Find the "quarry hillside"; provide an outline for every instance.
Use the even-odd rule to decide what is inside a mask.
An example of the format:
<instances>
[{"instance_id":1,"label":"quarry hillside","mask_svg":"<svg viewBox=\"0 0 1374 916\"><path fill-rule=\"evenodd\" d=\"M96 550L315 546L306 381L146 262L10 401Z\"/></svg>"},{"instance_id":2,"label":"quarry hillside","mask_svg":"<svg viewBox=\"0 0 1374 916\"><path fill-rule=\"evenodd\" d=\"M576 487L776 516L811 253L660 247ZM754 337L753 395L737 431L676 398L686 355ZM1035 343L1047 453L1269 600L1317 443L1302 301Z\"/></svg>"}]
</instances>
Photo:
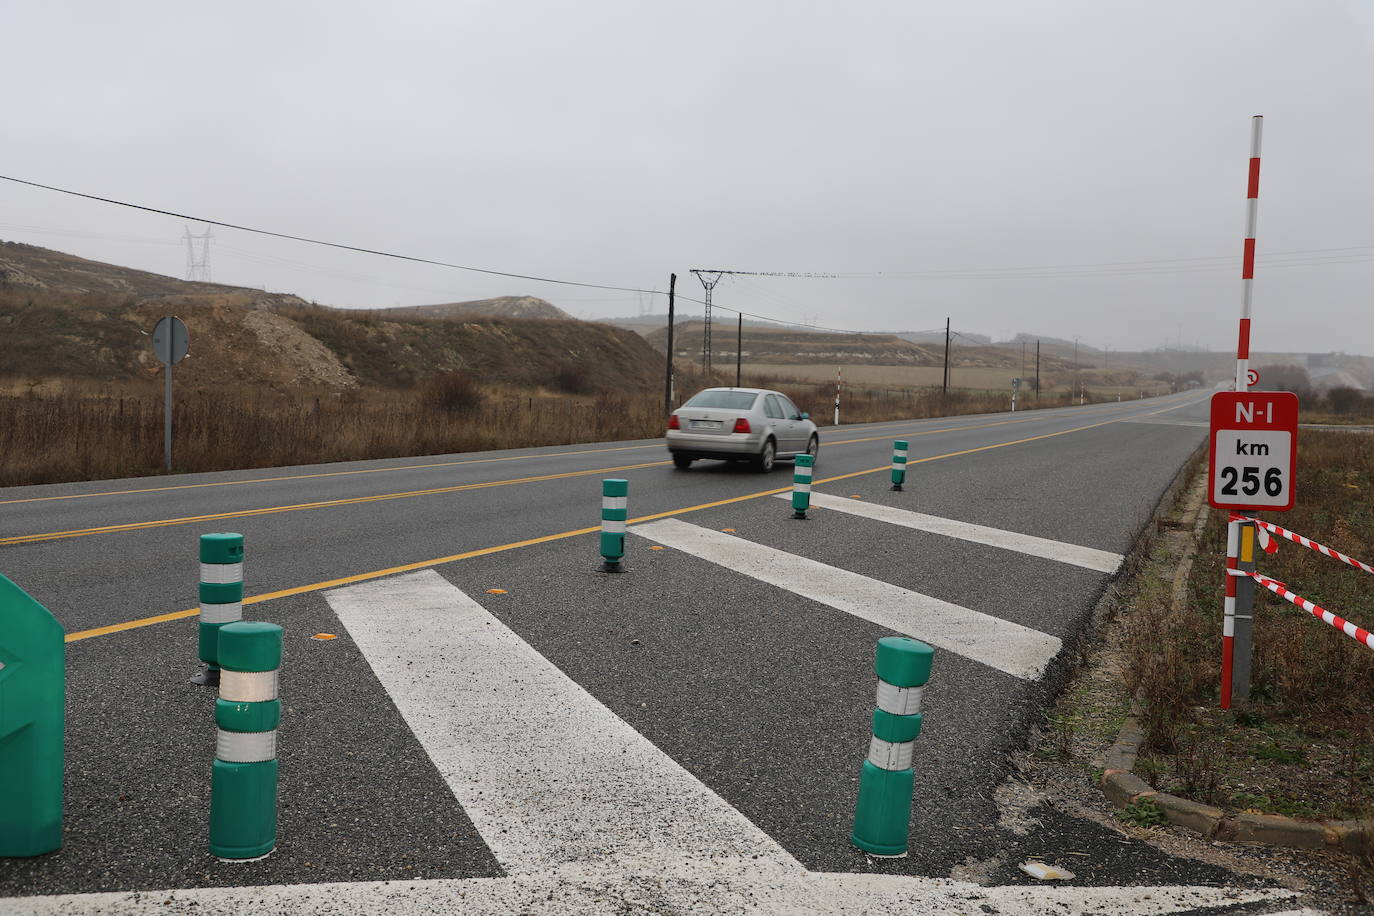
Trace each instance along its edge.
<instances>
[{"instance_id":1,"label":"quarry hillside","mask_svg":"<svg viewBox=\"0 0 1374 916\"><path fill-rule=\"evenodd\" d=\"M403 389L445 370L468 370L484 383L535 389L555 383L560 391L587 392L612 388L640 388L660 383L663 358L638 335L624 329L572 319L550 304L528 296L417 308L356 311L313 305L298 297L218 284L188 282L26 245L0 243L0 376L9 388L40 385L152 382L161 376L148 336L159 317L175 315L188 324L192 352L175 370L182 390L271 392L283 396L364 388Z\"/></svg>"}]
</instances>

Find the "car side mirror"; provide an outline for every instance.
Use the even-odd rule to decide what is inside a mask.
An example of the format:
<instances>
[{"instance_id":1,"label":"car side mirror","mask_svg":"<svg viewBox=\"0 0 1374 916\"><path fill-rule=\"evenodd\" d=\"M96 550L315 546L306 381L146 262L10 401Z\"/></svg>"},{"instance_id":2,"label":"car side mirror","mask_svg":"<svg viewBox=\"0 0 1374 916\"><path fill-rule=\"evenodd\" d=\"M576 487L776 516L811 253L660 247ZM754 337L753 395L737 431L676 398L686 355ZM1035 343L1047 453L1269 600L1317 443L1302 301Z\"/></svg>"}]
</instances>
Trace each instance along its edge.
<instances>
[{"instance_id":1,"label":"car side mirror","mask_svg":"<svg viewBox=\"0 0 1374 916\"><path fill-rule=\"evenodd\" d=\"M805 420L809 419L809 412L803 412L793 417L794 419L801 420Z\"/></svg>"}]
</instances>

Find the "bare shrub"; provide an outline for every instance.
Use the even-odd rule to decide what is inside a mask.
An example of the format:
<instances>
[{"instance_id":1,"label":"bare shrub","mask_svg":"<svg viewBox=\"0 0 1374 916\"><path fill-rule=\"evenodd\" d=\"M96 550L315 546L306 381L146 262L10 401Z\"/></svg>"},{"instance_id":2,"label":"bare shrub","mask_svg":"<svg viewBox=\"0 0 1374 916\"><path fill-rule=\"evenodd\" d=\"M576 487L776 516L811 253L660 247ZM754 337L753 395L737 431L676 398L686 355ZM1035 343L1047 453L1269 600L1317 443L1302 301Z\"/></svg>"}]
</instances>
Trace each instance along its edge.
<instances>
[{"instance_id":1,"label":"bare shrub","mask_svg":"<svg viewBox=\"0 0 1374 916\"><path fill-rule=\"evenodd\" d=\"M1365 402L1365 396L1356 389L1348 387L1336 387L1328 391L1326 397L1332 412L1341 415L1348 415L1362 412Z\"/></svg>"},{"instance_id":2,"label":"bare shrub","mask_svg":"<svg viewBox=\"0 0 1374 916\"><path fill-rule=\"evenodd\" d=\"M436 373L425 380L420 386L419 397L421 403L432 409L453 414L464 414L471 413L481 407L485 399L482 387L475 374L464 370L455 370Z\"/></svg>"},{"instance_id":3,"label":"bare shrub","mask_svg":"<svg viewBox=\"0 0 1374 916\"><path fill-rule=\"evenodd\" d=\"M588 369L582 363L570 360L562 360L556 364L550 380L552 387L560 391L571 394L584 394L590 392L593 387Z\"/></svg>"}]
</instances>

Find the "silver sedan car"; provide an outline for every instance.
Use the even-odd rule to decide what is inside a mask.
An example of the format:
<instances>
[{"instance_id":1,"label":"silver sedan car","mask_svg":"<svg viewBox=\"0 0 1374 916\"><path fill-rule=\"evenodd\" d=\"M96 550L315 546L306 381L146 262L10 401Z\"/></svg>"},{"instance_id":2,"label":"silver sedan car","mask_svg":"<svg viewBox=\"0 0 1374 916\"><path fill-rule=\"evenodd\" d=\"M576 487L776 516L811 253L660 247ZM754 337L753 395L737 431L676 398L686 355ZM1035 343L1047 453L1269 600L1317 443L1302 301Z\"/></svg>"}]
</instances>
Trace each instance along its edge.
<instances>
[{"instance_id":1,"label":"silver sedan car","mask_svg":"<svg viewBox=\"0 0 1374 916\"><path fill-rule=\"evenodd\" d=\"M687 469L695 459L747 460L760 472L770 472L777 458L793 458L800 454L818 455L819 442L816 425L788 398L778 391L750 388L710 388L697 393L674 412L667 423L666 444L677 469Z\"/></svg>"}]
</instances>

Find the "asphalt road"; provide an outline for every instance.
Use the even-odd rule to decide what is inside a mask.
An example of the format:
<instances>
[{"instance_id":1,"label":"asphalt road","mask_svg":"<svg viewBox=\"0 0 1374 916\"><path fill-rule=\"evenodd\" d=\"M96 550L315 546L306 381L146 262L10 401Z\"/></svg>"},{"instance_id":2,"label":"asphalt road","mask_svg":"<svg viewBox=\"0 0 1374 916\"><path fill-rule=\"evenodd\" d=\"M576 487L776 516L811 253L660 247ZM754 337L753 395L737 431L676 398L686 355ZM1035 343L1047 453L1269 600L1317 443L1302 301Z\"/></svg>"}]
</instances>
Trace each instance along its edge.
<instances>
[{"instance_id":1,"label":"asphalt road","mask_svg":"<svg viewBox=\"0 0 1374 916\"><path fill-rule=\"evenodd\" d=\"M1078 868L1078 885L1228 885L1232 874L1177 858L1048 809L1039 829L1024 837L1000 827L992 792L1059 681L1058 660L1041 677L1017 677L953 651L941 651L925 700L926 728L918 742L911 856L870 860L847 843L873 702L873 643L893 631L816 599L634 534L636 519L669 518L737 538L743 551L771 548L1071 642L1108 585L1112 574L822 508L800 523L775 493L790 487L790 466L766 475L712 461L674 471L659 440L0 490L0 570L52 610L68 631L67 842L63 852L33 860L0 860L0 895L495 876L513 872L454 796L453 775L425 744L331 604L336 589L373 582L384 596L390 582L448 582L651 743L810 871L948 877L953 867L997 858L996 884L1029 883L1014 867L1026 855L1088 849ZM1181 466L1205 435L1206 394L1193 392L1161 399L1020 413L846 426L823 430L815 491L1114 553L1125 553ZM227 866L207 855L208 769L214 752L213 693L186 683L195 670L197 537L211 531L243 532L249 617L283 624L280 848L264 861ZM627 573L609 576L597 570L600 479L630 480ZM907 438L911 456L905 492L890 492L886 470L893 438ZM463 646L416 646L416 660L442 678ZM443 580L415 580L427 568Z\"/></svg>"}]
</instances>

